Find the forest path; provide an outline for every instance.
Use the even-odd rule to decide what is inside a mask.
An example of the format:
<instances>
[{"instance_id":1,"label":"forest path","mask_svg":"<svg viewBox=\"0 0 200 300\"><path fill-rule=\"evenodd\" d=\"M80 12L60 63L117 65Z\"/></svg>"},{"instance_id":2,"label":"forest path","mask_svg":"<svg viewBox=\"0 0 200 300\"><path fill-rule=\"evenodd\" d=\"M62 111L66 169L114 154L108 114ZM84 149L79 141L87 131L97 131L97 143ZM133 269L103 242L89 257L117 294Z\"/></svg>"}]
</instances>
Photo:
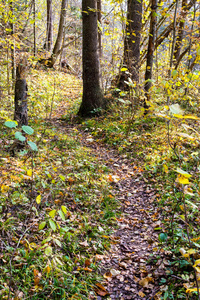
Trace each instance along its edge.
<instances>
[{"instance_id":1,"label":"forest path","mask_svg":"<svg viewBox=\"0 0 200 300\"><path fill-rule=\"evenodd\" d=\"M113 188L112 192L121 205L122 214L118 220L118 229L114 231L111 237L112 241L112 248L102 256L101 265L102 273L105 279L104 288L100 286L97 291L97 300L106 299L118 300L135 299L155 299L159 300L161 295L159 283L159 278L165 274L165 266L166 262L163 256L163 252L158 245L158 235L161 224L159 210L156 206L156 192L143 176L141 167L137 166L138 162L132 161L125 155L119 155L116 150L95 141L89 133L82 130L78 126L80 142L84 147L88 147L92 151L92 155L97 157L99 161L103 162L111 170L114 175L110 178ZM64 125L61 130L67 130Z\"/></svg>"}]
</instances>

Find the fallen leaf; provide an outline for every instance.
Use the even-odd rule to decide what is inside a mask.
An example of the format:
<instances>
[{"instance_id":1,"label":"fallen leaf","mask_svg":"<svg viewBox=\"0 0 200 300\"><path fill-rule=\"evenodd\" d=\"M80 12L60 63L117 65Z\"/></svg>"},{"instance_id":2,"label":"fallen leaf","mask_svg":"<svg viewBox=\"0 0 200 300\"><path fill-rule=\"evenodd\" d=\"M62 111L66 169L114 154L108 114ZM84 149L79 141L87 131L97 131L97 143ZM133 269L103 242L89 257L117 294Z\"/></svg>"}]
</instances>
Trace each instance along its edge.
<instances>
[{"instance_id":1,"label":"fallen leaf","mask_svg":"<svg viewBox=\"0 0 200 300\"><path fill-rule=\"evenodd\" d=\"M110 272L113 276L116 276L120 274L121 272L119 270L111 269Z\"/></svg>"},{"instance_id":2,"label":"fallen leaf","mask_svg":"<svg viewBox=\"0 0 200 300\"><path fill-rule=\"evenodd\" d=\"M84 242L81 242L79 243L81 246L88 247L89 245L86 239Z\"/></svg>"},{"instance_id":3,"label":"fallen leaf","mask_svg":"<svg viewBox=\"0 0 200 300\"><path fill-rule=\"evenodd\" d=\"M146 288L148 287L149 283L149 282L153 282L153 278L149 277L146 277L146 278L141 279L139 282L140 285Z\"/></svg>"},{"instance_id":4,"label":"fallen leaf","mask_svg":"<svg viewBox=\"0 0 200 300\"><path fill-rule=\"evenodd\" d=\"M141 291L137 293L139 294L138 295L143 298L143 297L147 296Z\"/></svg>"}]
</instances>

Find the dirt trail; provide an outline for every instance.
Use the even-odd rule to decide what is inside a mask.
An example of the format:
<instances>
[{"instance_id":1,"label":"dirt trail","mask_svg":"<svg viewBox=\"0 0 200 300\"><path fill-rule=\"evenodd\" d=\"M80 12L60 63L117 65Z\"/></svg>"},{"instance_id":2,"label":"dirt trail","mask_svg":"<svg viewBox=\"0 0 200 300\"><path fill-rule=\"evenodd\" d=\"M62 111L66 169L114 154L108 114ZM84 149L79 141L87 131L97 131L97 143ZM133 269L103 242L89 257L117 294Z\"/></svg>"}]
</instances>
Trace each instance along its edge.
<instances>
[{"instance_id":1,"label":"dirt trail","mask_svg":"<svg viewBox=\"0 0 200 300\"><path fill-rule=\"evenodd\" d=\"M110 299L114 300L143 299L147 300L152 299L159 300L161 295L159 282L162 275L165 275L165 263L162 252L158 246L158 234L161 232L154 229L161 227L159 211L155 204L157 192L151 188L150 184L143 178L143 170L125 155L120 155L113 149L108 146L96 143L90 135L84 131L80 131L80 141L82 145L91 149L92 155L96 157L111 169L113 174L112 179L113 190L111 191L120 202L122 211L122 215L118 220L118 230L115 230L112 237L112 248L102 257L101 266L101 271L105 279L104 285L106 290L99 290L97 300ZM66 126L62 126L62 130L66 130ZM161 258L157 259L158 254Z\"/></svg>"},{"instance_id":2,"label":"dirt trail","mask_svg":"<svg viewBox=\"0 0 200 300\"><path fill-rule=\"evenodd\" d=\"M116 151L104 146L91 141L92 139L82 132L83 137L82 141L84 145L93 149L93 155L97 156L99 160L103 160L106 165L111 169L115 175L113 177L113 190L117 199L120 201L123 213L120 219L118 219L118 230L113 233L112 240L113 240L111 250L107 253L102 261L102 272L104 276L109 295L107 299L119 300L134 299L159 299L159 294L160 286L158 285L160 276L165 275L163 260L161 259L154 263L154 255L155 259L159 252L158 243L158 234L155 228L161 227L159 213L155 207L154 202L156 199L156 191L152 189L150 185L146 182L142 174L143 170L132 161L124 156L119 155ZM99 295L96 299L106 299Z\"/></svg>"}]
</instances>

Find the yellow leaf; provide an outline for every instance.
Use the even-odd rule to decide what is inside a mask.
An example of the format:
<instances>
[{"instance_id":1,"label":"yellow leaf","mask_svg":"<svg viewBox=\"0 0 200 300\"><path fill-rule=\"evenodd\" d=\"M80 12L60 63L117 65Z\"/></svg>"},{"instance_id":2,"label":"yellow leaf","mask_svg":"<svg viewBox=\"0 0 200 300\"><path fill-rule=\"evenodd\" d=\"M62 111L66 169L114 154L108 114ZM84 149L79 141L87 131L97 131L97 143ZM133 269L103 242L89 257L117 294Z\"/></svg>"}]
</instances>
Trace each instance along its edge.
<instances>
[{"instance_id":1,"label":"yellow leaf","mask_svg":"<svg viewBox=\"0 0 200 300\"><path fill-rule=\"evenodd\" d=\"M56 214L56 210L54 210L56 209L52 210L49 212L49 216L53 218L54 218Z\"/></svg>"},{"instance_id":2,"label":"yellow leaf","mask_svg":"<svg viewBox=\"0 0 200 300\"><path fill-rule=\"evenodd\" d=\"M165 163L163 166L165 173L168 173L168 167Z\"/></svg>"},{"instance_id":3,"label":"yellow leaf","mask_svg":"<svg viewBox=\"0 0 200 300\"><path fill-rule=\"evenodd\" d=\"M51 270L52 269L48 266L50 265L47 265L44 270L45 273L49 274Z\"/></svg>"},{"instance_id":4,"label":"yellow leaf","mask_svg":"<svg viewBox=\"0 0 200 300\"><path fill-rule=\"evenodd\" d=\"M147 296L141 291L137 293L139 294L138 295L143 298L143 297Z\"/></svg>"},{"instance_id":5,"label":"yellow leaf","mask_svg":"<svg viewBox=\"0 0 200 300\"><path fill-rule=\"evenodd\" d=\"M4 193L8 191L9 190L9 186L7 185L1 185L1 192Z\"/></svg>"},{"instance_id":6,"label":"yellow leaf","mask_svg":"<svg viewBox=\"0 0 200 300\"><path fill-rule=\"evenodd\" d=\"M41 195L38 195L36 198L36 203L39 204L40 204L41 200Z\"/></svg>"},{"instance_id":7,"label":"yellow leaf","mask_svg":"<svg viewBox=\"0 0 200 300\"><path fill-rule=\"evenodd\" d=\"M196 253L196 250L194 249L189 249L187 252L190 254L192 254Z\"/></svg>"},{"instance_id":8,"label":"yellow leaf","mask_svg":"<svg viewBox=\"0 0 200 300\"><path fill-rule=\"evenodd\" d=\"M197 288L193 288L193 289L190 288L186 290L186 294L187 293L197 292Z\"/></svg>"},{"instance_id":9,"label":"yellow leaf","mask_svg":"<svg viewBox=\"0 0 200 300\"><path fill-rule=\"evenodd\" d=\"M30 170L27 170L27 175L31 177L32 175L32 169L28 169Z\"/></svg>"},{"instance_id":10,"label":"yellow leaf","mask_svg":"<svg viewBox=\"0 0 200 300\"><path fill-rule=\"evenodd\" d=\"M179 205L180 208L183 212L184 210L184 206L183 205Z\"/></svg>"},{"instance_id":11,"label":"yellow leaf","mask_svg":"<svg viewBox=\"0 0 200 300\"><path fill-rule=\"evenodd\" d=\"M199 264L200 264L200 259L199 259L197 260L196 260L194 265L192 266L195 267Z\"/></svg>"},{"instance_id":12,"label":"yellow leaf","mask_svg":"<svg viewBox=\"0 0 200 300\"><path fill-rule=\"evenodd\" d=\"M182 175L178 175L177 180L180 184L189 184L189 181L187 177L186 179L186 177Z\"/></svg>"},{"instance_id":13,"label":"yellow leaf","mask_svg":"<svg viewBox=\"0 0 200 300\"><path fill-rule=\"evenodd\" d=\"M184 118L182 115L178 114L173 114L174 117L179 118Z\"/></svg>"},{"instance_id":14,"label":"yellow leaf","mask_svg":"<svg viewBox=\"0 0 200 300\"><path fill-rule=\"evenodd\" d=\"M64 214L67 214L67 208L65 206L61 206L61 208Z\"/></svg>"},{"instance_id":15,"label":"yellow leaf","mask_svg":"<svg viewBox=\"0 0 200 300\"><path fill-rule=\"evenodd\" d=\"M184 118L186 119L190 119L199 120L199 117L191 115L185 115Z\"/></svg>"},{"instance_id":16,"label":"yellow leaf","mask_svg":"<svg viewBox=\"0 0 200 300\"><path fill-rule=\"evenodd\" d=\"M200 274L200 267L196 266L195 269L197 272L198 273Z\"/></svg>"},{"instance_id":17,"label":"yellow leaf","mask_svg":"<svg viewBox=\"0 0 200 300\"><path fill-rule=\"evenodd\" d=\"M190 178L192 176L190 174L180 168L177 168L176 172L182 175L187 178Z\"/></svg>"}]
</instances>

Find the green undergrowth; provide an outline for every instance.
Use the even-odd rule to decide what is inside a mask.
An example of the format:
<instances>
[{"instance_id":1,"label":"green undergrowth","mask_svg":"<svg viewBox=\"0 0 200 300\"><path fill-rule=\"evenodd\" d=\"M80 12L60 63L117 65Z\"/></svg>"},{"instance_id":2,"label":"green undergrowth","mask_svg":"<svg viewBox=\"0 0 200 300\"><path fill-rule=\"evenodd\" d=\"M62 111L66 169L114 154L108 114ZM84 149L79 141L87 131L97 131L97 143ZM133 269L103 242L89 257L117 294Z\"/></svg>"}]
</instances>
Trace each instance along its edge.
<instances>
[{"instance_id":1,"label":"green undergrowth","mask_svg":"<svg viewBox=\"0 0 200 300\"><path fill-rule=\"evenodd\" d=\"M1 215L0 224L1 238L1 263L0 267L1 299L8 299L8 294L15 296L21 292L25 299L72 299L87 299L95 294L94 288L96 283L101 280L99 262L105 251L109 249L110 241L109 236L112 232L116 222L119 206L114 196L108 177L111 171L94 156L88 148L82 146L77 138L77 130L60 131L49 123L47 124L41 120L34 126L35 134L31 137L37 144L39 151L35 153L29 151L25 154L16 152L14 158L9 155L7 144L12 137L12 133L1 125L1 130L4 134L3 142L5 146L1 154L1 168L2 172L0 204Z\"/></svg>"},{"instance_id":2,"label":"green undergrowth","mask_svg":"<svg viewBox=\"0 0 200 300\"><path fill-rule=\"evenodd\" d=\"M112 171L92 151L81 143L83 130L91 136L91 143L96 142L114 148L119 154L134 162L143 174L143 179L157 191L153 205L161 207L162 221L159 229L160 243L154 247L159 248L163 256L165 273L160 281L160 299L197 299L196 281L199 277L200 218L199 209L199 119L194 113L194 109L179 100L179 106L186 110L185 115L193 115L193 118L184 118L179 107L163 108L157 97L159 109L153 110L145 117L140 106L134 114L126 103L114 99L109 108L102 116L80 121L75 118L81 99L81 82L73 76L53 71L32 70L27 80L29 88L29 124L35 132L27 139L37 144L38 151L33 151L27 146L23 149L15 149L11 153L10 148L13 143L16 130L7 128L2 124L13 117L13 95L6 97L0 112L1 146L0 155L1 176L0 215L1 250L0 259L0 298L49 299L96 299L95 289L102 280L100 272L100 261L112 242L110 236L116 223L116 219L119 213L119 204L115 198L112 184L109 180Z\"/></svg>"},{"instance_id":3,"label":"green undergrowth","mask_svg":"<svg viewBox=\"0 0 200 300\"><path fill-rule=\"evenodd\" d=\"M89 132L98 142L112 145L118 152L135 161L140 169L142 169L144 178L157 192L154 205L159 208L162 216L162 223L158 231L160 235L164 234L165 239L160 244L163 259L165 263L165 274L161 279L160 284L161 288L160 299L198 299L197 284L200 280L200 254L199 250L200 246L200 215L199 211L200 199L200 188L199 184L200 180L199 149L199 119L192 108L180 102L174 106L169 107L173 113L169 113L164 116L155 111L145 116L138 111L134 118L130 118L129 108L119 107L117 104L113 112L103 117L87 120L82 123L83 129ZM176 115L175 107L182 115Z\"/></svg>"},{"instance_id":4,"label":"green undergrowth","mask_svg":"<svg viewBox=\"0 0 200 300\"><path fill-rule=\"evenodd\" d=\"M112 241L111 235L116 225L116 219L119 214L120 206L114 195L112 183L108 180L113 171L108 169L105 162L101 162L89 148L82 146L78 130L74 127L66 127L56 121L52 121L55 117L60 118L67 111L69 119L71 115L80 103L80 82L68 75L40 73L33 70L29 80L29 89L31 95L29 117L29 126L34 130L34 134L25 137L37 145L38 151L34 151L27 145L22 148L13 146L15 141L15 133L21 129L7 128L4 124L5 120L12 119L12 108L7 112L9 97L1 111L1 122L0 126L1 134L0 166L1 170L0 189L0 233L1 237L0 246L0 299L96 299L95 292L102 280L100 269L100 262L109 248ZM56 93L51 82L53 76L56 76ZM51 113L52 120L48 120ZM72 87L77 85L77 90Z\"/></svg>"}]
</instances>

